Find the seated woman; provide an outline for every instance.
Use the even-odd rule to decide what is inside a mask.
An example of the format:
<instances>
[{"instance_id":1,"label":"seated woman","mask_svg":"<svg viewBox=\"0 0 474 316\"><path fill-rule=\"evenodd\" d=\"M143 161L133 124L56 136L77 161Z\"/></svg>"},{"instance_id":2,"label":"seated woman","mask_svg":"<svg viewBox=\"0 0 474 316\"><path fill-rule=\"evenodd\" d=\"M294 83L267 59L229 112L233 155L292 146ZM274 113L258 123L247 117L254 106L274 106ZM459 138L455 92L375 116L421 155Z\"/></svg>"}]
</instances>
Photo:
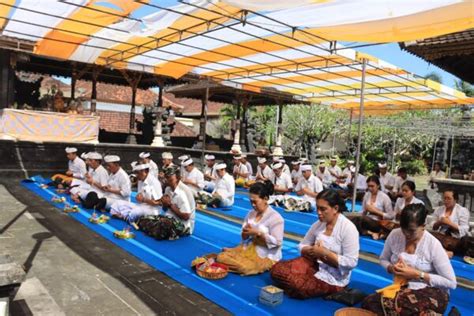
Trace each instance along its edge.
<instances>
[{"instance_id":1,"label":"seated woman","mask_svg":"<svg viewBox=\"0 0 474 316\"><path fill-rule=\"evenodd\" d=\"M443 193L444 206L439 207L434 211L433 216L436 220L433 224L433 230L432 234L441 242L444 248L448 251L448 255L452 256L454 251L456 251L460 240L463 237L469 232L469 216L470 218L469 210L457 204L458 198L458 194L452 190L448 190Z\"/></svg>"},{"instance_id":2,"label":"seated woman","mask_svg":"<svg viewBox=\"0 0 474 316\"><path fill-rule=\"evenodd\" d=\"M268 205L268 200L273 191L273 184L269 181L262 183L259 182L252 185L249 190L251 204L253 208L247 215L244 220L241 233L243 244L235 248L226 249L217 256L217 261L229 266L230 271L244 275L251 275L261 273L270 269L282 256L282 246L284 231L284 221L281 215Z\"/></svg>"},{"instance_id":3,"label":"seated woman","mask_svg":"<svg viewBox=\"0 0 474 316\"><path fill-rule=\"evenodd\" d=\"M386 240L380 260L381 264L389 273L394 275L394 284L367 297L362 304L363 308L374 312L378 315L419 315L444 314L449 301L449 289L455 289L457 284L455 275L449 259L440 242L432 235L424 229L427 212L423 204L411 204L402 209L400 221L401 228L392 231Z\"/></svg>"},{"instance_id":4,"label":"seated woman","mask_svg":"<svg viewBox=\"0 0 474 316\"><path fill-rule=\"evenodd\" d=\"M412 204L422 204L424 205L423 201L422 201L415 197L416 187L415 183L410 180L406 180L401 186L401 191L402 197L397 198L396 202L395 203L394 210L396 218L398 219L401 213L405 206Z\"/></svg>"},{"instance_id":5,"label":"seated woman","mask_svg":"<svg viewBox=\"0 0 474 316\"><path fill-rule=\"evenodd\" d=\"M393 211L391 200L388 195L381 191L381 186L379 178L376 176L371 176L367 178L367 183L368 191L365 193L362 204L362 211L363 215L351 218L352 222L356 225L360 235L369 235L376 240L385 237L384 226L381 225L380 220L389 220L394 219L395 215Z\"/></svg>"},{"instance_id":6,"label":"seated woman","mask_svg":"<svg viewBox=\"0 0 474 316\"><path fill-rule=\"evenodd\" d=\"M359 254L359 234L354 224L341 213L346 209L345 202L336 191L327 188L317 195L316 202L319 219L310 229L299 246L301 257L287 261L282 261L274 265L271 271L271 276L277 286L283 289L288 296L298 298L306 298L327 295L341 291L349 283L352 271L357 265Z\"/></svg>"},{"instance_id":7,"label":"seated woman","mask_svg":"<svg viewBox=\"0 0 474 316\"><path fill-rule=\"evenodd\" d=\"M133 203L129 201L116 200L111 206L110 212L113 216L132 222L143 216L152 215L158 215L161 209L162 187L157 177L150 170L150 165L147 163L143 164L134 164L133 169L137 176L138 180L138 186L136 198L137 203Z\"/></svg>"}]
</instances>

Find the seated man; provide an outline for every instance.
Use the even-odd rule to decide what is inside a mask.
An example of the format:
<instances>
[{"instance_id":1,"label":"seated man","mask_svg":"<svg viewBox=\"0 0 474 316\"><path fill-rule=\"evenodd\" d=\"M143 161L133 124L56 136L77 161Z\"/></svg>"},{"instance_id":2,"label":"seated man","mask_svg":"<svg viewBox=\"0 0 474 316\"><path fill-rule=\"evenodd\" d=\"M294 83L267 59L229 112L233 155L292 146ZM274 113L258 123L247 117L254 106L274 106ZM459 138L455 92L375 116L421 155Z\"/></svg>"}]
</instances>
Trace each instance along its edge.
<instances>
[{"instance_id":1,"label":"seated man","mask_svg":"<svg viewBox=\"0 0 474 316\"><path fill-rule=\"evenodd\" d=\"M148 152L141 152L139 155L139 162L142 164L148 164L149 166L149 171L154 177L158 177L158 167L156 163L151 159L151 154Z\"/></svg>"},{"instance_id":2,"label":"seated man","mask_svg":"<svg viewBox=\"0 0 474 316\"><path fill-rule=\"evenodd\" d=\"M165 169L175 166L173 162L173 157L172 153L168 152L163 152L162 155L162 168L158 175L158 177L161 183L163 188L167 187L166 186Z\"/></svg>"},{"instance_id":3,"label":"seated man","mask_svg":"<svg viewBox=\"0 0 474 316\"><path fill-rule=\"evenodd\" d=\"M272 170L273 168L274 175L271 180L274 186L274 193L278 195L286 194L292 192L293 186L292 180L288 174L283 172L283 165L281 162L277 162L272 165Z\"/></svg>"},{"instance_id":4,"label":"seated man","mask_svg":"<svg viewBox=\"0 0 474 316\"><path fill-rule=\"evenodd\" d=\"M264 182L265 181L270 180L272 179L274 175L272 170L267 164L267 159L263 157L257 157L258 163L256 175L256 180Z\"/></svg>"},{"instance_id":5,"label":"seated man","mask_svg":"<svg viewBox=\"0 0 474 316\"><path fill-rule=\"evenodd\" d=\"M387 164L385 163L379 163L378 165L380 182L381 184L382 191L387 194L393 190L395 183L395 179L391 173L387 171Z\"/></svg>"},{"instance_id":6,"label":"seated man","mask_svg":"<svg viewBox=\"0 0 474 316\"><path fill-rule=\"evenodd\" d=\"M249 173L247 167L242 163L240 155L233 157L234 161L233 175L236 183L238 185L243 186L245 183L249 178Z\"/></svg>"},{"instance_id":7,"label":"seated man","mask_svg":"<svg viewBox=\"0 0 474 316\"><path fill-rule=\"evenodd\" d=\"M215 160L215 156L213 155L205 155L206 162L206 166L204 170L204 177L205 183L204 190L207 192L211 192L214 190L217 179L217 172L215 168L216 165Z\"/></svg>"},{"instance_id":8,"label":"seated man","mask_svg":"<svg viewBox=\"0 0 474 316\"><path fill-rule=\"evenodd\" d=\"M202 172L194 166L194 161L190 158L182 162L182 167L184 168L185 172L182 178L181 182L188 186L196 197L197 193L203 190L205 185L204 180L204 176Z\"/></svg>"},{"instance_id":9,"label":"seated man","mask_svg":"<svg viewBox=\"0 0 474 316\"><path fill-rule=\"evenodd\" d=\"M298 182L295 188L295 192L296 192L298 196L302 196L302 199L306 202L310 204L310 207L308 211L314 210L316 205L316 197L319 192L323 191L323 185L320 179L313 175L311 165L305 164L300 167L302 172L302 176Z\"/></svg>"},{"instance_id":10,"label":"seated man","mask_svg":"<svg viewBox=\"0 0 474 316\"><path fill-rule=\"evenodd\" d=\"M102 166L102 155L96 152L91 152L86 155L87 159L86 159L89 169L85 177L85 181L81 180L74 180L71 185L71 196L74 201L79 203L81 200L85 200L88 193L93 191L97 193L98 197L103 197L102 187L106 185L109 177L107 170Z\"/></svg>"},{"instance_id":11,"label":"seated man","mask_svg":"<svg viewBox=\"0 0 474 316\"><path fill-rule=\"evenodd\" d=\"M128 201L118 200L113 203L110 211L111 215L121 218L132 223L142 216L151 215L159 215L162 195L162 188L160 183L156 177L151 173L149 164L135 164L132 171L136 173L138 180L138 186L136 199L137 203L133 203Z\"/></svg>"},{"instance_id":12,"label":"seated man","mask_svg":"<svg viewBox=\"0 0 474 316\"><path fill-rule=\"evenodd\" d=\"M337 165L337 156L332 156L330 160L330 166L328 169L329 172L332 177L332 182L333 184L337 184L338 181L342 174L342 171L340 167L338 166Z\"/></svg>"},{"instance_id":13,"label":"seated man","mask_svg":"<svg viewBox=\"0 0 474 316\"><path fill-rule=\"evenodd\" d=\"M191 158L189 155L182 155L178 157L179 162L180 170L181 177L182 179L186 177L186 171L184 165L183 167L183 162Z\"/></svg>"},{"instance_id":14,"label":"seated man","mask_svg":"<svg viewBox=\"0 0 474 316\"><path fill-rule=\"evenodd\" d=\"M411 181L415 181L414 180L413 178L408 176L407 169L403 167L402 167L398 169L397 176L395 179L393 188L389 195L390 195L392 199L395 199L399 197L402 197L402 193L401 190L403 183L407 181L407 180Z\"/></svg>"},{"instance_id":15,"label":"seated man","mask_svg":"<svg viewBox=\"0 0 474 316\"><path fill-rule=\"evenodd\" d=\"M345 184L341 185L341 187L347 191L344 191L348 194L350 199L354 188L355 186L356 190L356 200L362 200L364 195L367 190L367 178L362 174L360 172L357 174L356 185L354 186L355 172L356 174L356 168L357 167L353 166L350 169L351 173L351 177L347 178Z\"/></svg>"},{"instance_id":16,"label":"seated man","mask_svg":"<svg viewBox=\"0 0 474 316\"><path fill-rule=\"evenodd\" d=\"M107 170L109 171L109 175L108 180L106 185L101 188L107 201L106 204L106 208L109 209L115 201L130 201L131 189L131 183L128 174L121 168L120 163L120 157L115 155L109 155L104 157L104 162L105 160Z\"/></svg>"},{"instance_id":17,"label":"seated man","mask_svg":"<svg viewBox=\"0 0 474 316\"><path fill-rule=\"evenodd\" d=\"M292 165L291 178L294 185L296 185L302 175L300 168L301 162L299 161L292 161Z\"/></svg>"},{"instance_id":18,"label":"seated man","mask_svg":"<svg viewBox=\"0 0 474 316\"><path fill-rule=\"evenodd\" d=\"M215 166L217 173L217 179L214 191L210 194L200 194L200 201L212 207L228 207L232 206L234 202L235 188L235 182L231 175L226 172L227 165L224 163L220 163Z\"/></svg>"},{"instance_id":19,"label":"seated man","mask_svg":"<svg viewBox=\"0 0 474 316\"><path fill-rule=\"evenodd\" d=\"M330 188L333 182L333 178L328 169L326 166L326 164L324 161L320 161L318 168L316 172L316 176L320 179L322 183L324 188Z\"/></svg>"},{"instance_id":20,"label":"seated man","mask_svg":"<svg viewBox=\"0 0 474 316\"><path fill-rule=\"evenodd\" d=\"M247 159L247 155L245 154L241 154L241 159L242 163L246 166L248 171L249 177L252 177L253 175L253 168L251 164Z\"/></svg>"},{"instance_id":21,"label":"seated man","mask_svg":"<svg viewBox=\"0 0 474 316\"><path fill-rule=\"evenodd\" d=\"M57 174L52 177L52 180L59 185L66 186L70 185L73 179L84 179L87 172L87 168L85 163L77 154L77 148L71 147L67 147L65 150L68 161L68 169L65 174L66 175L61 174Z\"/></svg>"}]
</instances>

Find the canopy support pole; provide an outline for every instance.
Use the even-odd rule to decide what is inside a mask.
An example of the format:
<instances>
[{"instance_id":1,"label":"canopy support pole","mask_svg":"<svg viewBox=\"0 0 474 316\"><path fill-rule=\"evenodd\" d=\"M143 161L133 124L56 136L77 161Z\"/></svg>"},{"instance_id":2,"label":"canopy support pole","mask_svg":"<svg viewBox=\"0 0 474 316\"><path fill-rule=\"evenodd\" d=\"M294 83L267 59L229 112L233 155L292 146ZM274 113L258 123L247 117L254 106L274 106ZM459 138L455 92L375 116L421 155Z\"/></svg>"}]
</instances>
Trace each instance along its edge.
<instances>
[{"instance_id":1,"label":"canopy support pole","mask_svg":"<svg viewBox=\"0 0 474 316\"><path fill-rule=\"evenodd\" d=\"M453 157L454 143L454 135L451 135L451 139L450 156L449 161L448 178L452 177L451 176L452 162Z\"/></svg>"},{"instance_id":2,"label":"canopy support pole","mask_svg":"<svg viewBox=\"0 0 474 316\"><path fill-rule=\"evenodd\" d=\"M237 99L237 118L235 124L234 142L232 148L231 146L231 151L241 153L240 138L240 125L241 127L240 120L240 114L241 100L238 96Z\"/></svg>"},{"instance_id":3,"label":"canopy support pole","mask_svg":"<svg viewBox=\"0 0 474 316\"><path fill-rule=\"evenodd\" d=\"M92 83L91 102L91 110L90 108L91 113L97 113L96 105L97 103L97 80L99 73L100 72L96 69L98 68L94 68L92 72Z\"/></svg>"},{"instance_id":4,"label":"canopy support pole","mask_svg":"<svg viewBox=\"0 0 474 316\"><path fill-rule=\"evenodd\" d=\"M75 91L77 79L77 71L75 66L73 66L73 69L71 79L71 87L70 98L71 100L75 100Z\"/></svg>"},{"instance_id":5,"label":"canopy support pole","mask_svg":"<svg viewBox=\"0 0 474 316\"><path fill-rule=\"evenodd\" d=\"M348 134L347 145L347 152L350 153L350 151L352 143L352 138L351 140L352 135L352 131L353 115L353 110L351 107L350 111L349 126Z\"/></svg>"},{"instance_id":6,"label":"canopy support pole","mask_svg":"<svg viewBox=\"0 0 474 316\"><path fill-rule=\"evenodd\" d=\"M436 137L433 148L433 154L431 168L430 172L431 171L434 169L434 165L436 160L436 152L438 140Z\"/></svg>"},{"instance_id":7,"label":"canopy support pole","mask_svg":"<svg viewBox=\"0 0 474 316\"><path fill-rule=\"evenodd\" d=\"M202 99L202 105L200 123L200 135L199 137L202 144L201 161L204 166L205 159L204 159L206 147L206 127L208 111L209 89L209 81L206 87L205 94Z\"/></svg>"},{"instance_id":8,"label":"canopy support pole","mask_svg":"<svg viewBox=\"0 0 474 316\"><path fill-rule=\"evenodd\" d=\"M392 174L394 172L395 164L395 160L396 142L396 135L397 134L393 133L392 142L392 146L391 163L391 170Z\"/></svg>"},{"instance_id":9,"label":"canopy support pole","mask_svg":"<svg viewBox=\"0 0 474 316\"><path fill-rule=\"evenodd\" d=\"M283 131L282 125L282 121L283 105L281 100L278 100L277 117L277 125L276 142L275 147L273 151L273 156L283 156L284 154L282 148L282 129Z\"/></svg>"},{"instance_id":10,"label":"canopy support pole","mask_svg":"<svg viewBox=\"0 0 474 316\"><path fill-rule=\"evenodd\" d=\"M351 212L355 211L356 198L357 192L357 180L359 172L360 166L360 161L361 139L362 129L364 110L364 101L366 66L367 60L363 58L362 63L362 74L361 81L360 104L359 112L358 131L357 143L356 164L356 168L353 183L352 205Z\"/></svg>"},{"instance_id":11,"label":"canopy support pole","mask_svg":"<svg viewBox=\"0 0 474 316\"><path fill-rule=\"evenodd\" d=\"M246 153L248 151L247 140L246 142L247 136L246 138L247 124L247 119L248 111L247 113L248 107L248 100L245 100L242 105L242 118L240 126L240 145L244 147Z\"/></svg>"},{"instance_id":12,"label":"canopy support pole","mask_svg":"<svg viewBox=\"0 0 474 316\"><path fill-rule=\"evenodd\" d=\"M165 147L165 145L162 138L162 125L161 118L158 117L162 114L163 106L163 82L161 79L158 83L159 89L158 102L157 106L153 109L154 113L154 115L156 118L156 122L154 128L154 138L152 143L151 146L156 147Z\"/></svg>"}]
</instances>

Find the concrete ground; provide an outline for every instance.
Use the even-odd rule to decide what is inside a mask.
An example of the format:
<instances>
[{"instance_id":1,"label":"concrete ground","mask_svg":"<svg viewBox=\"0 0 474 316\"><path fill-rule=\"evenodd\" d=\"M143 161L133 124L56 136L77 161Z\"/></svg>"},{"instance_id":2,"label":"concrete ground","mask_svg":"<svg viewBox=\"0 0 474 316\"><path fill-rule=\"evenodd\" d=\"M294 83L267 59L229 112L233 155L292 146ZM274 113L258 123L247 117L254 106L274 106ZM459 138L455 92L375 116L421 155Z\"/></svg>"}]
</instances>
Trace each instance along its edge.
<instances>
[{"instance_id":1,"label":"concrete ground","mask_svg":"<svg viewBox=\"0 0 474 316\"><path fill-rule=\"evenodd\" d=\"M23 283L10 307L12 315L186 315L225 315L229 313L198 294L188 289L115 246L50 205L19 185L20 179L8 179L2 178L0 184L0 254L9 254L17 262L24 265L27 272L27 280Z\"/></svg>"}]
</instances>

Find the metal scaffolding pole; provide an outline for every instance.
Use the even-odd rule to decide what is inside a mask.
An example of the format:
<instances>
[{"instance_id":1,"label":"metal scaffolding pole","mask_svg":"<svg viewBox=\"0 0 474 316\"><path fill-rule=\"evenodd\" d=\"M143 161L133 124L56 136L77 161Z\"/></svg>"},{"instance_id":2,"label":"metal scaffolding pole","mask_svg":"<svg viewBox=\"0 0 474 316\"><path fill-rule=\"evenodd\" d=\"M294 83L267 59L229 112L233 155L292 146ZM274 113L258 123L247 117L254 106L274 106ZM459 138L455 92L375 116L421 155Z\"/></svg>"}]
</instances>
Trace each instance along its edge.
<instances>
[{"instance_id":1,"label":"metal scaffolding pole","mask_svg":"<svg viewBox=\"0 0 474 316\"><path fill-rule=\"evenodd\" d=\"M367 60L363 58L362 63L361 89L360 94L360 105L359 112L358 131L357 148L356 159L356 167L353 184L352 205L351 212L355 211L356 198L357 190L357 181L360 165L360 161L361 139L364 110L364 96L365 82L366 68Z\"/></svg>"},{"instance_id":2,"label":"metal scaffolding pole","mask_svg":"<svg viewBox=\"0 0 474 316\"><path fill-rule=\"evenodd\" d=\"M450 156L449 162L448 177L449 178L451 177L452 161L453 157L454 143L454 135L452 135L451 138Z\"/></svg>"},{"instance_id":3,"label":"metal scaffolding pole","mask_svg":"<svg viewBox=\"0 0 474 316\"><path fill-rule=\"evenodd\" d=\"M204 156L205 158L206 142L206 127L208 112L209 89L209 82L208 82L206 87L205 94L203 97L202 102L202 107L201 120L200 131L202 143L201 162L203 166L205 165L205 161Z\"/></svg>"}]
</instances>

